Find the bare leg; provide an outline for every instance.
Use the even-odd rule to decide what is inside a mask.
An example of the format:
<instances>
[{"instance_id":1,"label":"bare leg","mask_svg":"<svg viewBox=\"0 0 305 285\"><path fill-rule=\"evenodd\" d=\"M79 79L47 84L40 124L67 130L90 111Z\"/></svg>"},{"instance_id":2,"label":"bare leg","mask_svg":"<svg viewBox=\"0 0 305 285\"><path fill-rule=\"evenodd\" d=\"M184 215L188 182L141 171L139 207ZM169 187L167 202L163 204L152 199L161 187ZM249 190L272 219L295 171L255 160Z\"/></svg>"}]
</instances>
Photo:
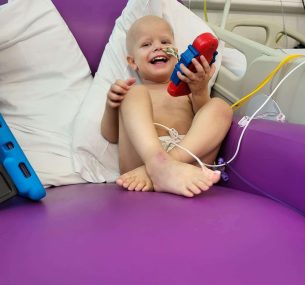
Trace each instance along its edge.
<instances>
[{"instance_id":1,"label":"bare leg","mask_svg":"<svg viewBox=\"0 0 305 285\"><path fill-rule=\"evenodd\" d=\"M151 102L149 94L147 90L144 86L136 86L127 94L120 108L120 139L119 143L120 159L120 167L122 174L139 166L139 157L143 161L148 174L152 181L155 191L162 191L169 192L190 197L200 193L208 188L219 179L219 174L207 169L204 171L192 165L183 163L172 159L163 149L160 142L155 128L153 124L153 116ZM134 157L135 152L131 151L131 146L139 156Z\"/></svg>"},{"instance_id":2,"label":"bare leg","mask_svg":"<svg viewBox=\"0 0 305 285\"><path fill-rule=\"evenodd\" d=\"M206 163L211 164L213 163L219 150L221 143L229 128L232 120L232 110L226 102L218 98L213 98L198 111L193 121L192 126L181 143L179 144L181 145L189 150ZM142 165L133 170L122 175L119 179L119 184L130 190L143 191L149 191L153 190L153 186L144 166ZM185 163L193 163L194 159L183 150L177 147L172 149L169 154L175 159ZM219 179L216 175L214 183Z\"/></svg>"},{"instance_id":3,"label":"bare leg","mask_svg":"<svg viewBox=\"0 0 305 285\"><path fill-rule=\"evenodd\" d=\"M181 146L185 147L207 164L212 164L215 160L221 144L229 129L232 121L232 117L233 113L231 108L226 102L219 98L213 98L206 103L196 114L193 120L192 125L188 132L180 143ZM170 155L177 160L187 163L193 163L194 159L184 151L176 147L170 151Z\"/></svg>"}]
</instances>

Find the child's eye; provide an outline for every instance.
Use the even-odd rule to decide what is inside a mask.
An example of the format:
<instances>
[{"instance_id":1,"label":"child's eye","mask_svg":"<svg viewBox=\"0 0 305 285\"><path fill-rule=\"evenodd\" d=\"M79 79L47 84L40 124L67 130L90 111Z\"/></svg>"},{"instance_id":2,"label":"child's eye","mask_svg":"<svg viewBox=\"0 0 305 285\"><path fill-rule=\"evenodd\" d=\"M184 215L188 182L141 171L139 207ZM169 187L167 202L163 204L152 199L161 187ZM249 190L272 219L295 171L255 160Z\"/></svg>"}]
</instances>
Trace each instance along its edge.
<instances>
[{"instance_id":1,"label":"child's eye","mask_svg":"<svg viewBox=\"0 0 305 285\"><path fill-rule=\"evenodd\" d=\"M167 40L164 40L160 43L165 44L171 44L171 41Z\"/></svg>"},{"instance_id":2,"label":"child's eye","mask_svg":"<svg viewBox=\"0 0 305 285\"><path fill-rule=\"evenodd\" d=\"M148 42L144 43L141 45L143 47L147 47L151 45L149 44L151 43Z\"/></svg>"}]
</instances>

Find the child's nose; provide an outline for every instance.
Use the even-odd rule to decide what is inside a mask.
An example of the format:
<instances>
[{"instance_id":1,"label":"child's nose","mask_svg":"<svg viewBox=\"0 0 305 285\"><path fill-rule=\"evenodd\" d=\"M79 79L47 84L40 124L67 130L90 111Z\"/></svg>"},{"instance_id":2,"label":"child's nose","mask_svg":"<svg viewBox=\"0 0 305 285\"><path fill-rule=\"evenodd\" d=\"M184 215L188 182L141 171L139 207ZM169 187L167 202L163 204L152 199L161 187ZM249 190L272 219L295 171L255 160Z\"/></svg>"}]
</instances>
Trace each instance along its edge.
<instances>
[{"instance_id":1,"label":"child's nose","mask_svg":"<svg viewBox=\"0 0 305 285\"><path fill-rule=\"evenodd\" d=\"M154 51L158 51L162 49L162 47L160 46L158 46L154 48Z\"/></svg>"},{"instance_id":2,"label":"child's nose","mask_svg":"<svg viewBox=\"0 0 305 285\"><path fill-rule=\"evenodd\" d=\"M154 51L157 51L162 50L162 47L161 43L156 43L154 46Z\"/></svg>"}]
</instances>

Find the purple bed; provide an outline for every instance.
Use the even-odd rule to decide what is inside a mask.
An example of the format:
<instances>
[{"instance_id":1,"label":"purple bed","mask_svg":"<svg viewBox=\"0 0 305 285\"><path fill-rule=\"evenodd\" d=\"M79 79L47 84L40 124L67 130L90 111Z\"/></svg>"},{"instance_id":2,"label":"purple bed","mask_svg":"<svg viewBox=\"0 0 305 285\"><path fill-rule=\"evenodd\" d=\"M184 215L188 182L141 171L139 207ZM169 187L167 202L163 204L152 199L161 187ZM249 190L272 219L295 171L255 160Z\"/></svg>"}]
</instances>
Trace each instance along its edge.
<instances>
[{"instance_id":1,"label":"purple bed","mask_svg":"<svg viewBox=\"0 0 305 285\"><path fill-rule=\"evenodd\" d=\"M47 190L47 196L39 203L16 197L0 205L0 272L1 284L11 285L98 284L174 284L249 285L254 284L305 285L305 199L303 182L305 163L304 155L305 139L305 126L257 120L250 126L243 141L240 153L236 159L227 169L230 179L214 187L203 195L190 199L168 194L128 192L113 184L84 184L56 187ZM96 71L102 53L115 21L127 1L121 0L112 1L92 0L52 0L71 29L90 65L92 72ZM235 121L221 151L224 158L229 158L235 150L237 138L241 132Z\"/></svg>"}]
</instances>

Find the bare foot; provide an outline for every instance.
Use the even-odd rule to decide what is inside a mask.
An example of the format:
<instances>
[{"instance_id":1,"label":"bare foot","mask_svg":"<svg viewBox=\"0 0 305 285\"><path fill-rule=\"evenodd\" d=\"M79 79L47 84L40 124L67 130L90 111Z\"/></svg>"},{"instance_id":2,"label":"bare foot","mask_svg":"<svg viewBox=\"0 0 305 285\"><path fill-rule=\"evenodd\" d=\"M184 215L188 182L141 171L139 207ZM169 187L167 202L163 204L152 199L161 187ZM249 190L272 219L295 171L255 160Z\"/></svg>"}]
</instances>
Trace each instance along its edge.
<instances>
[{"instance_id":1,"label":"bare foot","mask_svg":"<svg viewBox=\"0 0 305 285\"><path fill-rule=\"evenodd\" d=\"M151 191L153 190L153 186L152 182L147 173L146 170L145 166L143 165L120 176L116 181L117 184L131 191L143 191L143 192L147 191Z\"/></svg>"},{"instance_id":2,"label":"bare foot","mask_svg":"<svg viewBox=\"0 0 305 285\"><path fill-rule=\"evenodd\" d=\"M190 164L183 163L172 159L167 153L161 152L156 155L148 162L146 164L146 168L150 178L152 179L154 190L160 192L167 192L188 197L192 197L199 194L203 191L207 190L215 183L219 181L220 177L220 171L213 171L207 168L202 169Z\"/></svg>"}]
</instances>

